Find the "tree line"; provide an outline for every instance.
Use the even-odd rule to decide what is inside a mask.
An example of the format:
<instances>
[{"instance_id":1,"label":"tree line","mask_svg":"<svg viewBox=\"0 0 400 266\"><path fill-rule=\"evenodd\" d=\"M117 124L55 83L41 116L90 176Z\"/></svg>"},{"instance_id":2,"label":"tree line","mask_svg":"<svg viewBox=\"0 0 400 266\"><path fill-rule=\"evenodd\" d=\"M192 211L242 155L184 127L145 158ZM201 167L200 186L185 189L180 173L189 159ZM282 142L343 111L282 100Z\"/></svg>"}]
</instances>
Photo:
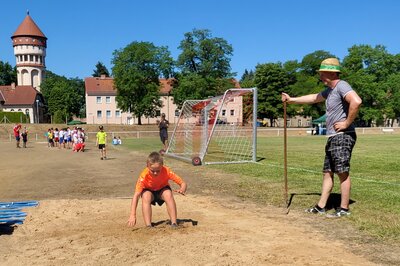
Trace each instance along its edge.
<instances>
[{"instance_id":1,"label":"tree line","mask_svg":"<svg viewBox=\"0 0 400 266\"><path fill-rule=\"evenodd\" d=\"M159 94L159 78L168 78L173 81L171 94L179 108L186 99L202 99L222 94L227 88L232 88L235 74L231 69L230 62L233 55L233 47L225 39L212 36L211 31L204 29L195 29L185 34L178 48L181 52L176 60L172 58L167 46L157 46L150 42L134 41L126 46L113 52L111 73L117 90L117 107L125 112L129 112L138 117L138 124L141 124L140 116L154 116L161 105ZM342 71L341 78L349 82L364 101L356 122L359 126L392 125L394 121L400 117L400 54L390 54L384 46L354 45L348 49L348 53L342 60ZM319 79L318 69L322 60L335 55L322 49L303 56L302 61L292 60L285 62L263 63L257 65L251 70L245 70L240 80L241 87L258 87L258 117L269 119L271 127L277 119L282 117L283 107L280 96L283 91L295 96L320 92L324 85ZM67 117L74 115L85 116L85 93L83 80L78 78L66 78L48 71L46 77L41 86L42 92L47 104L49 114L62 121ZM300 116L316 118L324 114L325 106L320 104L317 105L288 105L288 116ZM7 85L16 79L15 69L8 64L0 61L0 85ZM103 63L97 62L92 76L111 75Z\"/></svg>"},{"instance_id":2,"label":"tree line","mask_svg":"<svg viewBox=\"0 0 400 266\"><path fill-rule=\"evenodd\" d=\"M394 121L400 119L400 54L390 54L384 46L380 45L373 47L369 45L354 45L348 49L348 53L342 60L342 69L341 78L349 82L351 86L355 89L362 99L363 103L356 121L357 126L393 126ZM255 71L245 71L241 79L241 85L245 87L257 86L259 94L259 103L258 116L270 119L271 124L278 118L282 117L283 109L280 94L286 92L294 96L320 92L324 86L319 79L318 69L322 60L327 58L336 56L326 51L319 50L304 56L300 62L295 60L284 62L259 64L255 67ZM322 103L318 105L288 105L288 112L290 116L300 115L305 117L309 116L317 118L325 113L325 107Z\"/></svg>"}]
</instances>

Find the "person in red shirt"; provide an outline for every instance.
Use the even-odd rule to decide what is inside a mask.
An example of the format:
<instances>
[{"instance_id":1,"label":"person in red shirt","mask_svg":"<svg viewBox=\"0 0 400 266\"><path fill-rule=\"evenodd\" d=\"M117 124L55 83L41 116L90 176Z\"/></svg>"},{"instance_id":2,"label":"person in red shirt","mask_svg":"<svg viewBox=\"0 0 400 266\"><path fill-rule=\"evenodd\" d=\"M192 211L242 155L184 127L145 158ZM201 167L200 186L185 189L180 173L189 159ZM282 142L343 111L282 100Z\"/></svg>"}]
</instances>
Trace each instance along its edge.
<instances>
[{"instance_id":1,"label":"person in red shirt","mask_svg":"<svg viewBox=\"0 0 400 266\"><path fill-rule=\"evenodd\" d=\"M16 147L19 148L20 148L20 132L21 126L20 124L16 124L13 129L15 140L16 138Z\"/></svg>"},{"instance_id":2,"label":"person in red shirt","mask_svg":"<svg viewBox=\"0 0 400 266\"><path fill-rule=\"evenodd\" d=\"M148 157L147 162L147 166L141 173L137 181L131 205L131 213L128 222L128 226L135 226L136 222L136 211L138 203L140 197L142 197L142 210L144 222L147 227L152 227L151 219L152 219L152 205L156 205L156 202L160 207L165 201L167 210L171 223L171 227L174 228L178 227L177 222L177 210L176 205L171 188L169 184L169 180L173 181L181 187L173 192L176 192L185 195L187 187L187 184L176 174L169 168L163 165L163 157L157 152L152 152Z\"/></svg>"}]
</instances>

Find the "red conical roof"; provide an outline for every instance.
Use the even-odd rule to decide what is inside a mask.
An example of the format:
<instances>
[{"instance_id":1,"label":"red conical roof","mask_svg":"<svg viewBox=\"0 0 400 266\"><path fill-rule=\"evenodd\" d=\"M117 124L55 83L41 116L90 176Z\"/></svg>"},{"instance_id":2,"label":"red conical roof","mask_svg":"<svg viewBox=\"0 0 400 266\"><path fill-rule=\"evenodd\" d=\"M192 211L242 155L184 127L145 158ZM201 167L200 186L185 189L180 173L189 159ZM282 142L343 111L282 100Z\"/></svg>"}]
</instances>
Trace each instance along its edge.
<instances>
[{"instance_id":1,"label":"red conical roof","mask_svg":"<svg viewBox=\"0 0 400 266\"><path fill-rule=\"evenodd\" d=\"M29 15L29 12L23 21L19 26L13 35L12 38L20 36L32 36L41 37L47 39L47 38L44 34L40 29Z\"/></svg>"}]
</instances>

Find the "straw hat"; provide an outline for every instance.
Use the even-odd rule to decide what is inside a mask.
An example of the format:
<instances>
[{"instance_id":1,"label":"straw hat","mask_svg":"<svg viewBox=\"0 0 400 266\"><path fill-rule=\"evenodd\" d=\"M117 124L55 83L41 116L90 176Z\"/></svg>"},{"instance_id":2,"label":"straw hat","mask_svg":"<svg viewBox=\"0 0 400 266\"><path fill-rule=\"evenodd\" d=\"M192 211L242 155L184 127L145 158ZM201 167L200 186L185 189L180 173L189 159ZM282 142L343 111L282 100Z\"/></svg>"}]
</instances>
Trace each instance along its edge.
<instances>
[{"instance_id":1,"label":"straw hat","mask_svg":"<svg viewBox=\"0 0 400 266\"><path fill-rule=\"evenodd\" d=\"M326 72L341 72L341 67L338 59L336 58L328 58L324 60L321 63L320 67L319 72L323 71Z\"/></svg>"}]
</instances>

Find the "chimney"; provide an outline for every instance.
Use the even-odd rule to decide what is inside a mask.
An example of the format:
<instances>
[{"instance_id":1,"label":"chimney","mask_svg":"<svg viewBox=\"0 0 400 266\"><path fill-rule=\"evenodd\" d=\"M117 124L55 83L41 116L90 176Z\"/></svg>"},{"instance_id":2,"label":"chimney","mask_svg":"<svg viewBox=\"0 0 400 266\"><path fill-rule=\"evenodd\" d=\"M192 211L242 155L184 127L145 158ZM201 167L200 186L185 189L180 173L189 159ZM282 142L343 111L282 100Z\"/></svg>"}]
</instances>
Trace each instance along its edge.
<instances>
[{"instance_id":1,"label":"chimney","mask_svg":"<svg viewBox=\"0 0 400 266\"><path fill-rule=\"evenodd\" d=\"M14 81L11 85L11 89L14 90L15 90L16 86L15 82Z\"/></svg>"}]
</instances>

